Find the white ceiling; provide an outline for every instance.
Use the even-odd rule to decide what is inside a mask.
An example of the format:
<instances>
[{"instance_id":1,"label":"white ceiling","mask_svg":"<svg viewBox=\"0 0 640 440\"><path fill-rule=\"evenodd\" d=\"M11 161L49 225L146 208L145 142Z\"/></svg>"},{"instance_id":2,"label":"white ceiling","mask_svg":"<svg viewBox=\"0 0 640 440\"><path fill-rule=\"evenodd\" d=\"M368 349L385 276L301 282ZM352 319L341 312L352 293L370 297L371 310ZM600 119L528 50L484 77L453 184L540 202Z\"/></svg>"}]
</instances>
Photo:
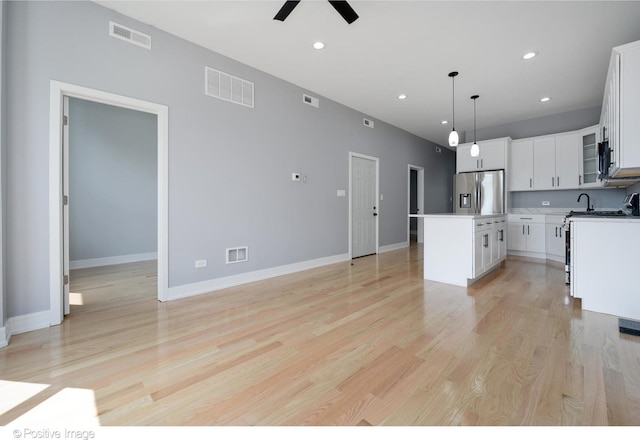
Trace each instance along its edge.
<instances>
[{"instance_id":1,"label":"white ceiling","mask_svg":"<svg viewBox=\"0 0 640 440\"><path fill-rule=\"evenodd\" d=\"M357 110L372 118L386 122L446 147L451 125L442 125L440 121L452 118L452 85L448 72L460 71L455 83L456 129L460 132L473 129L473 102L469 97L477 93L477 128L601 105L607 68L612 47L640 39L640 1L634 1L389 1L349 1L360 18L349 26L326 0L303 0L283 23L272 19L285 1L95 1L107 7L239 61ZM525 62L521 57L527 51L540 51L536 58ZM327 46L321 51L314 50L311 43L322 40ZM547 103L538 102L545 94L553 98ZM403 101L396 99L401 92L409 96Z\"/></svg>"}]
</instances>

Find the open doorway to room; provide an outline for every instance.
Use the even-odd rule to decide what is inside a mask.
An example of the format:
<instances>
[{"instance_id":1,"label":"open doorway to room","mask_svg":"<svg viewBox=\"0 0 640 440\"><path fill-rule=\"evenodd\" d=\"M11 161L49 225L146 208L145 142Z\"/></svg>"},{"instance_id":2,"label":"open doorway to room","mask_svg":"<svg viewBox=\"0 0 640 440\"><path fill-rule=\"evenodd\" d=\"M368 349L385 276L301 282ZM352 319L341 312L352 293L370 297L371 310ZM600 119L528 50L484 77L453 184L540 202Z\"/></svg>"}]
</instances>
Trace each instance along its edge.
<instances>
[{"instance_id":1,"label":"open doorway to room","mask_svg":"<svg viewBox=\"0 0 640 440\"><path fill-rule=\"evenodd\" d=\"M424 168L419 166L409 165L408 168L408 199L409 214L424 214ZM423 238L422 222L419 218L409 217L408 220L408 236L407 240L409 244L421 242L423 241L422 236Z\"/></svg>"},{"instance_id":2,"label":"open doorway to room","mask_svg":"<svg viewBox=\"0 0 640 440\"><path fill-rule=\"evenodd\" d=\"M157 115L78 98L65 98L65 104L68 108L67 128L68 138L68 160L64 160L65 166L63 180L68 182L67 200L68 212L69 305L67 312L93 311L144 299L154 299L157 295L158 211L157 207L158 181Z\"/></svg>"},{"instance_id":3,"label":"open doorway to room","mask_svg":"<svg viewBox=\"0 0 640 440\"><path fill-rule=\"evenodd\" d=\"M169 299L168 271L168 106L76 85L52 80L50 84L49 183L49 236L50 264L49 268L50 288L50 325L59 325L70 311L70 221L69 209L71 201L69 195L69 138L69 99L74 98L150 114L156 124L156 203L156 245L157 259L155 263L157 279L155 292L158 300L164 301ZM112 191L116 197L124 197L122 193L128 191L120 189ZM112 224L107 222L97 234L104 234L106 228ZM121 165L125 167L130 166L129 160L120 160ZM101 257L84 259L99 261ZM119 126L111 130L122 131Z\"/></svg>"}]
</instances>

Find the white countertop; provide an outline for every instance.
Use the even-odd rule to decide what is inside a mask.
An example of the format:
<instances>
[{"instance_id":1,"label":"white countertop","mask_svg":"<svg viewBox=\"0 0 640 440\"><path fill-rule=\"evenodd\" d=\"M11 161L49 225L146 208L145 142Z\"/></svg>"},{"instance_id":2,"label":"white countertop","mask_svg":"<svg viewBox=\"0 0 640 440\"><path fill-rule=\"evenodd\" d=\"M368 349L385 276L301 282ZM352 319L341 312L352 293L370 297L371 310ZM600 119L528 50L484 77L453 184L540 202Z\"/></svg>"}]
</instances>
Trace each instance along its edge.
<instances>
[{"instance_id":1,"label":"white countertop","mask_svg":"<svg viewBox=\"0 0 640 440\"><path fill-rule=\"evenodd\" d=\"M619 217L601 217L579 216L568 217L568 221L575 222L606 222L613 223L611 222L620 223L640 223L640 217L633 216Z\"/></svg>"},{"instance_id":2,"label":"white countertop","mask_svg":"<svg viewBox=\"0 0 640 440\"><path fill-rule=\"evenodd\" d=\"M491 214L487 215L471 214L446 213L435 213L433 214L409 214L409 217L418 218L441 218L456 219L454 218L463 219L487 218L491 218L505 216L508 214Z\"/></svg>"}]
</instances>

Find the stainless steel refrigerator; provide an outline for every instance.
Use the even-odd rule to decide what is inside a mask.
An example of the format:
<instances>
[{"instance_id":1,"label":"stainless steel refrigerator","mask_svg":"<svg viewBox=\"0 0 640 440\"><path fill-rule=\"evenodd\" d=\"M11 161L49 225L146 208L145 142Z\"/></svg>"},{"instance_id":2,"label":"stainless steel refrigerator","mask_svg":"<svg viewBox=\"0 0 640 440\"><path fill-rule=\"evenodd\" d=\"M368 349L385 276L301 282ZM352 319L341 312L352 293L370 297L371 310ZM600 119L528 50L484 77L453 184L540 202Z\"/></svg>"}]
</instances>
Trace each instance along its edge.
<instances>
[{"instance_id":1,"label":"stainless steel refrigerator","mask_svg":"<svg viewBox=\"0 0 640 440\"><path fill-rule=\"evenodd\" d=\"M495 171L458 173L454 177L454 212L462 214L505 214L505 183L504 170L497 170Z\"/></svg>"}]
</instances>

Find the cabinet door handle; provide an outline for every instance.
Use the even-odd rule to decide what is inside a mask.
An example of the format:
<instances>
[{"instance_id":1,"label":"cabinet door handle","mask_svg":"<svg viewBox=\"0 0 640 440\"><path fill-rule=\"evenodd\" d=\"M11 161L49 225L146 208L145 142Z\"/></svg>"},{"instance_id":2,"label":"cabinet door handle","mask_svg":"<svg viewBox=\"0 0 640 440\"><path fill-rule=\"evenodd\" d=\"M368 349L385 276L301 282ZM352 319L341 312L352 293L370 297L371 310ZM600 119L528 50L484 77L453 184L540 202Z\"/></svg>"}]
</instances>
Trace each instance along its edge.
<instances>
[{"instance_id":1,"label":"cabinet door handle","mask_svg":"<svg viewBox=\"0 0 640 440\"><path fill-rule=\"evenodd\" d=\"M555 236L558 237L558 227L555 227Z\"/></svg>"},{"instance_id":2,"label":"cabinet door handle","mask_svg":"<svg viewBox=\"0 0 640 440\"><path fill-rule=\"evenodd\" d=\"M555 180L553 176L551 180L552 180L552 187L555 187Z\"/></svg>"},{"instance_id":3,"label":"cabinet door handle","mask_svg":"<svg viewBox=\"0 0 640 440\"><path fill-rule=\"evenodd\" d=\"M530 188L532 188L532 178L530 178Z\"/></svg>"},{"instance_id":4,"label":"cabinet door handle","mask_svg":"<svg viewBox=\"0 0 640 440\"><path fill-rule=\"evenodd\" d=\"M502 229L500 230L499 231L499 241L504 241L504 230Z\"/></svg>"},{"instance_id":5,"label":"cabinet door handle","mask_svg":"<svg viewBox=\"0 0 640 440\"><path fill-rule=\"evenodd\" d=\"M558 227L559 229L559 235L561 239L562 237L562 233L563 229L562 227Z\"/></svg>"},{"instance_id":6,"label":"cabinet door handle","mask_svg":"<svg viewBox=\"0 0 640 440\"><path fill-rule=\"evenodd\" d=\"M488 234L485 234L483 237L484 242L483 245L486 248L488 248L489 245Z\"/></svg>"},{"instance_id":7,"label":"cabinet door handle","mask_svg":"<svg viewBox=\"0 0 640 440\"><path fill-rule=\"evenodd\" d=\"M579 175L579 185L582 185L582 177L583 176Z\"/></svg>"},{"instance_id":8,"label":"cabinet door handle","mask_svg":"<svg viewBox=\"0 0 640 440\"><path fill-rule=\"evenodd\" d=\"M560 186L559 183L559 176L557 176L557 182L556 186L559 187Z\"/></svg>"},{"instance_id":9,"label":"cabinet door handle","mask_svg":"<svg viewBox=\"0 0 640 440\"><path fill-rule=\"evenodd\" d=\"M527 235L530 235L530 228L528 224L527 227Z\"/></svg>"},{"instance_id":10,"label":"cabinet door handle","mask_svg":"<svg viewBox=\"0 0 640 440\"><path fill-rule=\"evenodd\" d=\"M523 230L523 236L525 233L525 225L522 226Z\"/></svg>"}]
</instances>

